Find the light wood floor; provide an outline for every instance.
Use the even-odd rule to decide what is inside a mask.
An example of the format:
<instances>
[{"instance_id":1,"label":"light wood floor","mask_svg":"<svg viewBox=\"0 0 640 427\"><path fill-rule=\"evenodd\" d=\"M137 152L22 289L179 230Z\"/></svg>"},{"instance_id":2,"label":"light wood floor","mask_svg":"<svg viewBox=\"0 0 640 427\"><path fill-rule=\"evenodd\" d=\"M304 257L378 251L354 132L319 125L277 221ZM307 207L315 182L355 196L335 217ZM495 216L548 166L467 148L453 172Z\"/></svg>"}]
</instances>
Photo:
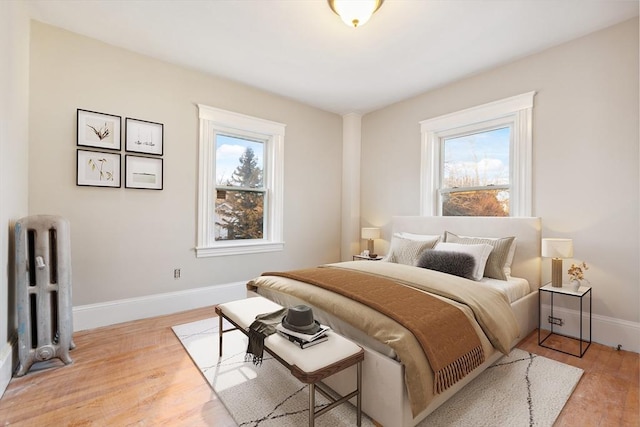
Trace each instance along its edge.
<instances>
[{"instance_id":1,"label":"light wood floor","mask_svg":"<svg viewBox=\"0 0 640 427\"><path fill-rule=\"evenodd\" d=\"M23 378L14 378L0 400L0 425L31 426L158 426L235 426L234 422L201 375L171 330L171 326L213 316L213 307L75 333L74 338L77 348L70 353L75 362L67 367L56 363L54 368L32 370ZM585 373L557 421L556 426L639 426L639 355L593 344L582 359L539 347L535 331L517 346L525 350L584 369Z\"/></svg>"}]
</instances>

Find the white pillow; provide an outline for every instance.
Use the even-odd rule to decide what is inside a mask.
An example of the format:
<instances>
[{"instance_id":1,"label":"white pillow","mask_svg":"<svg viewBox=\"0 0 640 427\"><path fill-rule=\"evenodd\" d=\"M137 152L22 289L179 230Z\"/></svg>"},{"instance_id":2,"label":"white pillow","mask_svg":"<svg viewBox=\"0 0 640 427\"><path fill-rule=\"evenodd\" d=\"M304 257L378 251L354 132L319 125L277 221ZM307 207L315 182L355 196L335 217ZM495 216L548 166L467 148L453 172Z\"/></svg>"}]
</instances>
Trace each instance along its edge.
<instances>
[{"instance_id":1,"label":"white pillow","mask_svg":"<svg viewBox=\"0 0 640 427\"><path fill-rule=\"evenodd\" d=\"M428 240L411 240L393 234L389 252L383 261L386 261L401 264L416 265L420 255L424 250L433 248L438 241L440 236L434 236L435 238Z\"/></svg>"},{"instance_id":2,"label":"white pillow","mask_svg":"<svg viewBox=\"0 0 640 427\"><path fill-rule=\"evenodd\" d=\"M434 250L439 251L460 252L469 254L473 256L475 261L475 267L473 271L473 279L477 281L481 280L483 277L485 266L489 256L493 248L491 245L482 243L483 244L465 244L442 242L438 242L434 248Z\"/></svg>"},{"instance_id":3,"label":"white pillow","mask_svg":"<svg viewBox=\"0 0 640 427\"><path fill-rule=\"evenodd\" d=\"M442 236L438 235L433 235L417 234L405 232L394 233L395 236L410 240L421 241L431 241L436 240L436 242L440 240Z\"/></svg>"}]
</instances>

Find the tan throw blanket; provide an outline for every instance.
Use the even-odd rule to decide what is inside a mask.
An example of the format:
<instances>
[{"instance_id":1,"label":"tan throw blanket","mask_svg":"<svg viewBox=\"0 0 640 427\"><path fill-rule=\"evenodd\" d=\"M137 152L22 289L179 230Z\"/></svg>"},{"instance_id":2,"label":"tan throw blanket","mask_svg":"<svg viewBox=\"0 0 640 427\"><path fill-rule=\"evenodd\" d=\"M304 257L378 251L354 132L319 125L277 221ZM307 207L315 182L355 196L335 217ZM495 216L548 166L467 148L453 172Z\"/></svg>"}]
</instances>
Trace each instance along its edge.
<instances>
[{"instance_id":1,"label":"tan throw blanket","mask_svg":"<svg viewBox=\"0 0 640 427\"><path fill-rule=\"evenodd\" d=\"M366 305L384 314L404 326L415 336L429 361L435 376L434 393L439 393L450 387L484 362L484 353L480 340L469 320L458 308L430 295L386 278L349 270L326 268L313 268L284 272L266 272L262 276L279 276L309 283L337 293Z\"/></svg>"}]
</instances>

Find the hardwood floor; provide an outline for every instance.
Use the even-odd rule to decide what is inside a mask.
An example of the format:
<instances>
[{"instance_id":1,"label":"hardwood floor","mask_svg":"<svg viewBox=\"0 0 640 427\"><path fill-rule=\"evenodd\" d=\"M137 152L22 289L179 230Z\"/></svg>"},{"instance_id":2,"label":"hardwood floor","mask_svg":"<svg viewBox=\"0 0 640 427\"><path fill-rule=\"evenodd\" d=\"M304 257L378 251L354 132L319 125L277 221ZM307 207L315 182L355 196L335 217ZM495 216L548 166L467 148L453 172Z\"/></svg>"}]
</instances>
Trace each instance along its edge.
<instances>
[{"instance_id":1,"label":"hardwood floor","mask_svg":"<svg viewBox=\"0 0 640 427\"><path fill-rule=\"evenodd\" d=\"M572 395L555 423L555 427L566 426L640 426L639 392L640 374L640 354L626 351L619 351L613 348L594 343L589 347L582 359L541 347L537 345L537 332L536 330L517 346L521 349L583 369L584 373ZM555 340L553 336L548 341L552 346L569 351L577 351L577 342L563 339ZM569 348L564 345L569 343L573 347Z\"/></svg>"},{"instance_id":2,"label":"hardwood floor","mask_svg":"<svg viewBox=\"0 0 640 427\"><path fill-rule=\"evenodd\" d=\"M76 347L70 354L74 361L72 365L36 372L32 371L23 377L12 379L0 402L0 425L31 426L212 426L235 426L234 422L187 354L171 330L170 326L216 316L212 307L168 316L159 317L74 333Z\"/></svg>"},{"instance_id":3,"label":"hardwood floor","mask_svg":"<svg viewBox=\"0 0 640 427\"><path fill-rule=\"evenodd\" d=\"M66 367L56 361L53 368L33 369L22 378L14 378L0 400L0 425L29 426L157 426L235 426L234 422L184 350L170 328L175 325L214 316L213 307L142 320L76 333L73 338L77 346L71 353L74 363ZM582 359L539 347L535 331L517 346L531 352L581 368L586 371L560 416L555 426L640 426L639 407L640 358L638 354L593 344Z\"/></svg>"}]
</instances>

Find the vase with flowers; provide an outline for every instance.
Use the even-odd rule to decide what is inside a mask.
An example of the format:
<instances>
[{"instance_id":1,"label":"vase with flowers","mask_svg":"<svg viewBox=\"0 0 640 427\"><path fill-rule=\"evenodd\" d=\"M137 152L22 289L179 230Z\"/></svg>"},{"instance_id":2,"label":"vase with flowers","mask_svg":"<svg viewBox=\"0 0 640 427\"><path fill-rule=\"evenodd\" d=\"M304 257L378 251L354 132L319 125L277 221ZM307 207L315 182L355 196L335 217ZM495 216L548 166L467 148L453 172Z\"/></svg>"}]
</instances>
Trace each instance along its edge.
<instances>
[{"instance_id":1,"label":"vase with flowers","mask_svg":"<svg viewBox=\"0 0 640 427\"><path fill-rule=\"evenodd\" d=\"M583 262L579 264L571 264L570 269L569 267L568 272L570 279L569 286L572 290L577 291L584 281L589 282L584 276L584 272L589 269L586 263Z\"/></svg>"}]
</instances>

